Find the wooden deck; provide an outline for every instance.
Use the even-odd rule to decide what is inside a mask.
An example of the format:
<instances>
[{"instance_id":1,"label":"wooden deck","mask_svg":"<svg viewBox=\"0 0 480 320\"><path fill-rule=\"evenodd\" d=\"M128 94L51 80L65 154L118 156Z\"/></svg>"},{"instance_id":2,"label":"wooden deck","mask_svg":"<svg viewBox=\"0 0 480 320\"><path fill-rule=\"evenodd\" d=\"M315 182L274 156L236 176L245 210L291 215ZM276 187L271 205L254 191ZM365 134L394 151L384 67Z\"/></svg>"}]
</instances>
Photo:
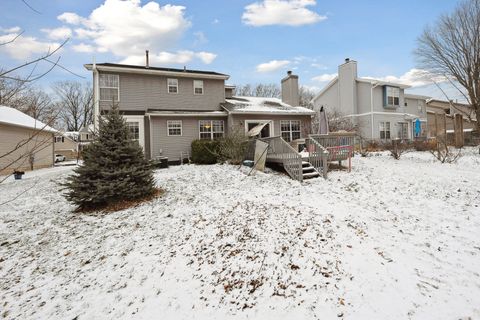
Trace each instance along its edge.
<instances>
[{"instance_id":1,"label":"wooden deck","mask_svg":"<svg viewBox=\"0 0 480 320\"><path fill-rule=\"evenodd\" d=\"M310 163L325 179L327 177L328 167L328 162L349 160L349 172L351 167L351 158L353 155L355 134L351 133L334 133L325 135L310 135L304 140L308 151L300 153L296 150L280 136L258 139L269 144L266 159L267 163L281 164L291 178L299 181L303 181L302 166L306 162ZM254 143L249 148L248 154L253 156L254 150Z\"/></svg>"}]
</instances>

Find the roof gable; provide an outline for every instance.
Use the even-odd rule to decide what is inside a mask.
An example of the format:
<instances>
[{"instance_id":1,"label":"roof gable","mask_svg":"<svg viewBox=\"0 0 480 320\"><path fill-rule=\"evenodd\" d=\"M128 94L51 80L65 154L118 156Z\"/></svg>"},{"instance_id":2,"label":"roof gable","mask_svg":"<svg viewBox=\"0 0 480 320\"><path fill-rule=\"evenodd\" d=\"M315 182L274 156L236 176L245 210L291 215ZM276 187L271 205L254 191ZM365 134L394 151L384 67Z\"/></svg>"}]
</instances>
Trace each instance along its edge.
<instances>
[{"instance_id":1,"label":"roof gable","mask_svg":"<svg viewBox=\"0 0 480 320\"><path fill-rule=\"evenodd\" d=\"M56 133L59 131L47 125L40 121L35 119L20 111L16 109L5 106L0 106L0 123L3 123L22 127Z\"/></svg>"}]
</instances>

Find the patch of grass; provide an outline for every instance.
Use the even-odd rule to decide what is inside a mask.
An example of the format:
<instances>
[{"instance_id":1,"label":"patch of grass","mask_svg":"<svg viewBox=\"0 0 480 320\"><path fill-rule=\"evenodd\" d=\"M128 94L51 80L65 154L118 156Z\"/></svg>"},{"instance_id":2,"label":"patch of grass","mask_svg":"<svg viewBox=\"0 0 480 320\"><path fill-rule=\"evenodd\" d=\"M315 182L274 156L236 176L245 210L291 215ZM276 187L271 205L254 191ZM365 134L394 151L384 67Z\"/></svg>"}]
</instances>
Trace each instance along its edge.
<instances>
[{"instance_id":1,"label":"patch of grass","mask_svg":"<svg viewBox=\"0 0 480 320\"><path fill-rule=\"evenodd\" d=\"M79 207L73 212L80 213L87 213L100 212L107 213L114 212L131 208L136 207L140 205L162 196L166 191L160 188L155 188L153 193L150 195L136 199L128 200L121 200L117 202L101 206L91 207Z\"/></svg>"}]
</instances>

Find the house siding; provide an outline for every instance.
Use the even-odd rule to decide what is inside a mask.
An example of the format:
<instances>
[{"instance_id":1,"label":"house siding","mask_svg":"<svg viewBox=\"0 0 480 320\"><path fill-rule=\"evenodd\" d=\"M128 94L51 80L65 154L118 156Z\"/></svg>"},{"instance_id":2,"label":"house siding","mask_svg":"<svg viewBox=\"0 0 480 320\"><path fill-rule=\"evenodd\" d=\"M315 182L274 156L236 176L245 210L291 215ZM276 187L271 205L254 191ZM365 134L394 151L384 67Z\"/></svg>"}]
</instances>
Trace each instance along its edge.
<instances>
[{"instance_id":1,"label":"house siding","mask_svg":"<svg viewBox=\"0 0 480 320\"><path fill-rule=\"evenodd\" d=\"M169 76L147 75L124 73L110 73L119 75L119 88L120 92L119 109L123 111L133 111L144 112L148 109L169 110L178 110L209 111L220 110L219 104L225 100L225 93L224 80L203 79L204 87L204 95L195 95L193 89L193 82L197 78L186 78ZM178 94L167 93L167 78L173 78L178 79ZM105 111L111 107L111 102L107 101L100 101L100 108Z\"/></svg>"},{"instance_id":2,"label":"house siding","mask_svg":"<svg viewBox=\"0 0 480 320\"><path fill-rule=\"evenodd\" d=\"M34 137L26 144L7 156L0 158L0 174L10 174L15 170L19 170L23 171L30 170L29 157L25 156L20 159L17 159L23 155L26 155L28 151L34 148L37 150L34 154L34 163L33 168L36 169L54 166L53 165L54 161L54 137L53 133L47 132L41 132ZM0 135L3 139L0 139L0 154L5 154L15 149L17 144L28 139L34 135L35 131L31 129L4 124L0 124Z\"/></svg>"},{"instance_id":3,"label":"house siding","mask_svg":"<svg viewBox=\"0 0 480 320\"><path fill-rule=\"evenodd\" d=\"M259 115L255 114L249 115L238 114L234 114L229 117L232 128L236 130L245 131L245 120L273 120L273 136L281 136L280 123L281 120L301 120L301 138L306 138L310 132L311 134L311 116L299 115Z\"/></svg>"},{"instance_id":4,"label":"house siding","mask_svg":"<svg viewBox=\"0 0 480 320\"><path fill-rule=\"evenodd\" d=\"M150 127L152 140L151 143L151 158L155 158L160 156L167 157L169 161L179 161L181 153L188 153L191 157L191 145L192 141L199 139L199 120L224 120L224 131L226 135L228 132L227 121L227 117L216 117L212 118L207 116L203 117L168 117L152 116L150 120ZM182 120L182 136L168 136L167 129L167 120Z\"/></svg>"}]
</instances>

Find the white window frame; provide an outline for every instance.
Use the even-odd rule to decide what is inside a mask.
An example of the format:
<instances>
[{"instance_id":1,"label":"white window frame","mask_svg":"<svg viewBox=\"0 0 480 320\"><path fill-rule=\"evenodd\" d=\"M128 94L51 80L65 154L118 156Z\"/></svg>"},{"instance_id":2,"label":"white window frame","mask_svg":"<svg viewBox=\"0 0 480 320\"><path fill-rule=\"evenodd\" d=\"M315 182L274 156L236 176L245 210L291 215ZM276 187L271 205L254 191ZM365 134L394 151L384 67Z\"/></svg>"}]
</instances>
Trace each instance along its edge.
<instances>
[{"instance_id":1,"label":"white window frame","mask_svg":"<svg viewBox=\"0 0 480 320\"><path fill-rule=\"evenodd\" d=\"M203 95L204 93L204 81L202 80L193 80L193 91L194 95ZM196 90L198 88L199 88L203 91L201 93L197 93ZM198 87L197 84L200 84Z\"/></svg>"},{"instance_id":2,"label":"white window frame","mask_svg":"<svg viewBox=\"0 0 480 320\"><path fill-rule=\"evenodd\" d=\"M99 93L98 91L100 101L104 101L113 102L109 99L106 100L101 98L101 89L116 89L117 91L117 98L115 102L119 102L120 92L119 74L100 73L99 76L99 82L98 80L99 86ZM101 80L102 76L112 76L116 78L117 87L114 87L102 86L102 82Z\"/></svg>"},{"instance_id":3,"label":"white window frame","mask_svg":"<svg viewBox=\"0 0 480 320\"><path fill-rule=\"evenodd\" d=\"M225 134L225 124L224 120L199 120L198 124L199 138L199 139L204 140L215 140L214 135L216 133L221 133L223 138ZM209 132L201 132L200 130L203 123L207 123L206 124L210 123L210 126L212 130L209 133L210 133L210 139L206 139L201 137L201 134L203 133L207 133ZM218 122L217 121L222 123L222 129L224 129L220 132L214 132L213 127L214 129L214 122Z\"/></svg>"},{"instance_id":4,"label":"white window frame","mask_svg":"<svg viewBox=\"0 0 480 320\"><path fill-rule=\"evenodd\" d=\"M400 88L396 87L388 86L386 88L386 106L392 107L396 107L400 106ZM392 97L392 104L389 103L389 97ZM395 98L398 98L398 104L395 104Z\"/></svg>"},{"instance_id":5,"label":"white window frame","mask_svg":"<svg viewBox=\"0 0 480 320\"><path fill-rule=\"evenodd\" d=\"M388 121L380 121L379 124L379 138L382 140L390 140L391 138L391 123ZM381 132L385 132L384 136L385 136L384 138L380 137L382 136ZM389 136L387 139L387 131ZM387 128L387 123L388 125L388 131Z\"/></svg>"},{"instance_id":6,"label":"white window frame","mask_svg":"<svg viewBox=\"0 0 480 320\"><path fill-rule=\"evenodd\" d=\"M131 140L139 141L140 139L140 125L139 121L126 121L127 125L129 129L130 134L131 133L130 129L132 126L132 125L137 127L138 129L138 138L134 138Z\"/></svg>"},{"instance_id":7,"label":"white window frame","mask_svg":"<svg viewBox=\"0 0 480 320\"><path fill-rule=\"evenodd\" d=\"M407 122L397 122L397 128L398 126L397 135L398 135L397 138L405 140L409 140L410 139L409 134L409 123ZM402 137L405 133L406 137ZM407 127L404 127L405 126Z\"/></svg>"},{"instance_id":8,"label":"white window frame","mask_svg":"<svg viewBox=\"0 0 480 320\"><path fill-rule=\"evenodd\" d=\"M301 120L280 120L280 136L283 137L283 133L289 133L289 141L286 142L291 142L297 139L293 139L293 132L299 132L298 133L300 134L299 139L301 139L301 133L302 125ZM299 128L299 130L297 131L296 130L294 131L292 129L292 122L298 122ZM282 128L282 124L286 124L284 123L288 123L289 129L288 131L283 131Z\"/></svg>"},{"instance_id":9,"label":"white window frame","mask_svg":"<svg viewBox=\"0 0 480 320\"><path fill-rule=\"evenodd\" d=\"M167 120L167 136L183 136L183 124L182 120ZM174 130L180 129L180 134L171 134L170 131L171 129ZM171 126L180 125L180 127L169 127Z\"/></svg>"},{"instance_id":10,"label":"white window frame","mask_svg":"<svg viewBox=\"0 0 480 320\"><path fill-rule=\"evenodd\" d=\"M145 135L144 120L144 116L123 115L123 119L124 118L126 122L137 122L139 126L139 139L137 140L139 143L141 147L142 145L143 150L145 150Z\"/></svg>"},{"instance_id":11,"label":"white window frame","mask_svg":"<svg viewBox=\"0 0 480 320\"><path fill-rule=\"evenodd\" d=\"M178 94L179 92L179 83L177 78L167 78L167 93L172 94ZM170 85L170 82L171 80L175 82L175 84L176 92L170 92L170 87L175 87L172 85Z\"/></svg>"},{"instance_id":12,"label":"white window frame","mask_svg":"<svg viewBox=\"0 0 480 320\"><path fill-rule=\"evenodd\" d=\"M249 129L248 128L248 124L252 123L256 123L257 125L267 123L269 123L270 138L274 136L274 124L273 120L245 120L245 133L248 133Z\"/></svg>"}]
</instances>

